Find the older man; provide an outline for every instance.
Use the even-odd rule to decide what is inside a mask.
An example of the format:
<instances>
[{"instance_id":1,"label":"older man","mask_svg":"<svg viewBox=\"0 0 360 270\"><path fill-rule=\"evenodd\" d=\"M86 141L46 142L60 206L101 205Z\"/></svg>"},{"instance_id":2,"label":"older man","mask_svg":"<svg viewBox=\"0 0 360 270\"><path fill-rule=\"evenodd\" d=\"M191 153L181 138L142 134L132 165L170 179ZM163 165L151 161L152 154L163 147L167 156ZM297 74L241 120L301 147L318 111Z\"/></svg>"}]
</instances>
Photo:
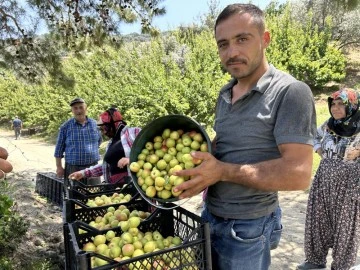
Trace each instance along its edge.
<instances>
[{"instance_id":1,"label":"older man","mask_svg":"<svg viewBox=\"0 0 360 270\"><path fill-rule=\"evenodd\" d=\"M68 176L74 172L91 166L97 164L100 158L99 149L102 139L95 120L87 117L87 107L85 101L81 98L76 98L70 102L71 110L74 116L74 117L68 120L60 126L57 142L54 155L56 160L56 172L58 177L64 177L66 186L68 183ZM83 179L84 184L92 185L100 183L100 177L91 178ZM63 167L62 158L65 158L65 168Z\"/></svg>"}]
</instances>

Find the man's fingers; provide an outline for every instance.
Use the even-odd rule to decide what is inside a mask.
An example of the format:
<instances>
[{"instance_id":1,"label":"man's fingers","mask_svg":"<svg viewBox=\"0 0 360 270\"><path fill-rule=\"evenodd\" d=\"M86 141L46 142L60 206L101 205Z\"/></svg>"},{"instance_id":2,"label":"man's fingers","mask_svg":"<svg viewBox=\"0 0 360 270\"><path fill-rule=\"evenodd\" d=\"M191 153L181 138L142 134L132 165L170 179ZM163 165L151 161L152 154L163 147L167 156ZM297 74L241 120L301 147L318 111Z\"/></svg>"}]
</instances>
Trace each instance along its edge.
<instances>
[{"instance_id":1,"label":"man's fingers","mask_svg":"<svg viewBox=\"0 0 360 270\"><path fill-rule=\"evenodd\" d=\"M175 192L179 191L183 191L179 197L181 199L190 197L194 196L198 194L205 188L203 184L197 179L199 178L193 178L193 179L186 181L183 183L175 187Z\"/></svg>"}]
</instances>

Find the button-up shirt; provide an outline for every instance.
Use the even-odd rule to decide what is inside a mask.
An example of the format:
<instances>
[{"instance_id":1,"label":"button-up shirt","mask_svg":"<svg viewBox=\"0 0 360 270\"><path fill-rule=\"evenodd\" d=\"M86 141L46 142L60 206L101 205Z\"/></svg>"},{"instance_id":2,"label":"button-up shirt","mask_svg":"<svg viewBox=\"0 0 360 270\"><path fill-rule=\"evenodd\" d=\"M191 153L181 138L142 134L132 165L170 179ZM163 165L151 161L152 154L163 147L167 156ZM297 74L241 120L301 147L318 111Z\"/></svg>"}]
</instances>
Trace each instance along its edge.
<instances>
[{"instance_id":1,"label":"button-up shirt","mask_svg":"<svg viewBox=\"0 0 360 270\"><path fill-rule=\"evenodd\" d=\"M67 121L61 125L58 136L55 151L54 158L61 158L65 157L65 162L71 165L88 165L93 164L98 162L100 158L99 151L99 147L102 141L101 135L97 127L97 123L94 119L88 118L84 124L81 124L74 119L76 118L72 118Z\"/></svg>"}]
</instances>

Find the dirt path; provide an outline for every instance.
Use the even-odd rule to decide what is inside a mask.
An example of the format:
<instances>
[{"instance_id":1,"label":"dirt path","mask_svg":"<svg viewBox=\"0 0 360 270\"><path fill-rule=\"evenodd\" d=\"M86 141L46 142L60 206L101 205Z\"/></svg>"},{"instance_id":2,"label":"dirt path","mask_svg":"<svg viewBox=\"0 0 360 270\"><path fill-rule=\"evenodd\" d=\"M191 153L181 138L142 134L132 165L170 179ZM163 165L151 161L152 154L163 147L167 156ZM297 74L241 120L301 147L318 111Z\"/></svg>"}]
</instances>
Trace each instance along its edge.
<instances>
[{"instance_id":1,"label":"dirt path","mask_svg":"<svg viewBox=\"0 0 360 270\"><path fill-rule=\"evenodd\" d=\"M37 139L28 137L24 137L19 140L15 140L12 131L0 130L0 146L5 147L9 153L9 160L13 165L14 169L12 173L8 175L8 180L17 186L16 198L18 198L18 203L22 210L30 221L31 226L29 231L26 235L27 239L21 247L21 253L25 258L50 257L54 258L58 255L59 265L63 255L63 246L58 242L61 242L62 224L61 212L59 208L53 205L47 203L34 192L35 182L37 172L55 172L55 161L53 156L54 146ZM296 192L280 192L280 202L283 212L283 225L284 227L282 239L278 248L272 252L272 261L271 270L275 270L296 269L296 265L304 259L303 247L304 223L305 218L306 206L308 196L307 192L298 191ZM200 214L201 209L197 207L201 201L201 196L197 196L184 203L183 207L195 213ZM358 259L358 265L360 262L360 253Z\"/></svg>"}]
</instances>

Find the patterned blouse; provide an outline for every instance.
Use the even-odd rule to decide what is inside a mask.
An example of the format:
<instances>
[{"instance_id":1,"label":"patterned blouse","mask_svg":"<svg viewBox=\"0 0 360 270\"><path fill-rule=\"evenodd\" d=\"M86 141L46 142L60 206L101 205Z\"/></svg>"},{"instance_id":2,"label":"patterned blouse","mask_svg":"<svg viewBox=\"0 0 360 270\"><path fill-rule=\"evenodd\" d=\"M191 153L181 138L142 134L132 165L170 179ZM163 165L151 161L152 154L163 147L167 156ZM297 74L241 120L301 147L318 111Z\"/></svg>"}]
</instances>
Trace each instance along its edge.
<instances>
[{"instance_id":1,"label":"patterned blouse","mask_svg":"<svg viewBox=\"0 0 360 270\"><path fill-rule=\"evenodd\" d=\"M327 125L327 121L325 121L317 130L314 141L314 150L317 151L320 147L322 150L322 158L327 158L346 161L356 162L360 163L360 132L355 133L352 137L342 137L337 135L329 129Z\"/></svg>"},{"instance_id":2,"label":"patterned blouse","mask_svg":"<svg viewBox=\"0 0 360 270\"><path fill-rule=\"evenodd\" d=\"M129 157L132 145L136 137L142 129L135 127L128 127L126 126L122 129L121 134L121 139L122 145L124 149L125 155L125 157ZM84 170L85 176L88 177L104 176L105 183L106 182L111 183L110 176L109 167L108 165L104 160L102 164L98 164ZM110 145L112 140L109 140L106 150L107 150Z\"/></svg>"}]
</instances>

